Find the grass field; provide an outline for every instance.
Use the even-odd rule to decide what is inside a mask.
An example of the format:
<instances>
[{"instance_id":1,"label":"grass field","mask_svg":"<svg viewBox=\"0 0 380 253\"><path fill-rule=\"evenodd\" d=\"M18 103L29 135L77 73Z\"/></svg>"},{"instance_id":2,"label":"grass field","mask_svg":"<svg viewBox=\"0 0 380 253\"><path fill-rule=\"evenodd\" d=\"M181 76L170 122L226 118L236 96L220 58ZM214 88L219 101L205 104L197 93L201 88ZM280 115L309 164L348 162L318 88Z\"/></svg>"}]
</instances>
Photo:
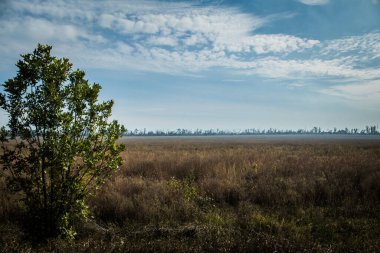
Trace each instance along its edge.
<instances>
[{"instance_id":1,"label":"grass field","mask_svg":"<svg viewBox=\"0 0 380 253\"><path fill-rule=\"evenodd\" d=\"M17 224L22 212L22 207L15 196L11 195L5 187L3 177L0 186L0 252L188 252L380 252L380 140L353 138L298 138L284 137L272 138L215 137L211 138L126 138L127 150L123 155L125 163L109 182L88 202L94 215L93 220L76 224L78 232L77 238L71 242L53 240L41 245L32 245Z\"/></svg>"}]
</instances>

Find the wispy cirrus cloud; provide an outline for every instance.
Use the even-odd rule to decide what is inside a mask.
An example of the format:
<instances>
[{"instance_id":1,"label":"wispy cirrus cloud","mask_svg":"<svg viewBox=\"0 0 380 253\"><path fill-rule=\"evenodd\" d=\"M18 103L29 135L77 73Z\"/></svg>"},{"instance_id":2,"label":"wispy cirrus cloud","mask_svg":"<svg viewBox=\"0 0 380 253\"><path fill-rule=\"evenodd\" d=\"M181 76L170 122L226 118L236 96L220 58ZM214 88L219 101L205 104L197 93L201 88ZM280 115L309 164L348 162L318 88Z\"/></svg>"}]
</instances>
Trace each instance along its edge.
<instances>
[{"instance_id":1,"label":"wispy cirrus cloud","mask_svg":"<svg viewBox=\"0 0 380 253\"><path fill-rule=\"evenodd\" d=\"M329 0L297 0L300 2L307 5L324 5L329 3L331 1Z\"/></svg>"},{"instance_id":2,"label":"wispy cirrus cloud","mask_svg":"<svg viewBox=\"0 0 380 253\"><path fill-rule=\"evenodd\" d=\"M380 97L380 80L374 80L364 83L358 82L360 83L351 83L344 85L338 85L327 88L320 91L326 94L337 96L355 100L364 100L379 101Z\"/></svg>"}]
</instances>

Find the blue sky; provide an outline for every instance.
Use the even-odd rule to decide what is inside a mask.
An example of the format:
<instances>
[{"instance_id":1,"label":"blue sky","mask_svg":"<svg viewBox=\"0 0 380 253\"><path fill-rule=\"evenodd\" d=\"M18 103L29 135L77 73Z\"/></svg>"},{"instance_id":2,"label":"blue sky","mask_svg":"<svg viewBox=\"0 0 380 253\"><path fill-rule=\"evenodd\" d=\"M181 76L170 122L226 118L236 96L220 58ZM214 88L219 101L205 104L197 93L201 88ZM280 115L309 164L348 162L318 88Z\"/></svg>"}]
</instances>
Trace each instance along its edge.
<instances>
[{"instance_id":1,"label":"blue sky","mask_svg":"<svg viewBox=\"0 0 380 253\"><path fill-rule=\"evenodd\" d=\"M204 128L235 129L256 128L307 129L317 126L327 129L335 127L362 127L379 123L380 115L380 0L255 0L143 1L139 0L121 1L41 1L13 0L0 2L0 83L16 75L15 64L20 54L31 52L39 42L53 45L53 54L60 57L67 57L74 63L74 67L85 70L90 81L100 83L103 87L101 99L115 99L113 116L129 128L166 129L185 128L189 129ZM6 115L0 112L0 124L6 123Z\"/></svg>"}]
</instances>

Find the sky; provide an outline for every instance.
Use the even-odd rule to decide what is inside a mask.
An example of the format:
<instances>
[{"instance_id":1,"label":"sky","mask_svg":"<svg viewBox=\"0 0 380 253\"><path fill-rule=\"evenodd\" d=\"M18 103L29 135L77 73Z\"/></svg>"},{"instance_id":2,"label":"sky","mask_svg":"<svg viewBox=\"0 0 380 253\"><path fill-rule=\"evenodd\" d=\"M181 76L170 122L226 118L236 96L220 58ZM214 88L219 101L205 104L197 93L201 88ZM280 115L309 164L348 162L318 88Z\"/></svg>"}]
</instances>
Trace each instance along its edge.
<instances>
[{"instance_id":1,"label":"sky","mask_svg":"<svg viewBox=\"0 0 380 253\"><path fill-rule=\"evenodd\" d=\"M113 99L115 104L112 116L131 130L145 128L151 130L213 128L236 130L250 128L307 129L317 126L327 129L338 128L363 128L367 125L378 125L380 120L380 0L250 0L146 1L142 0L108 1L104 0L82 1L61 0L55 1L25 0L2 1L0 7L0 83L14 77L17 71L15 65L21 54L30 53L40 43L52 45L55 57L68 57L75 67L84 70L89 81L102 84L101 100ZM7 123L7 115L0 111L0 125Z\"/></svg>"}]
</instances>

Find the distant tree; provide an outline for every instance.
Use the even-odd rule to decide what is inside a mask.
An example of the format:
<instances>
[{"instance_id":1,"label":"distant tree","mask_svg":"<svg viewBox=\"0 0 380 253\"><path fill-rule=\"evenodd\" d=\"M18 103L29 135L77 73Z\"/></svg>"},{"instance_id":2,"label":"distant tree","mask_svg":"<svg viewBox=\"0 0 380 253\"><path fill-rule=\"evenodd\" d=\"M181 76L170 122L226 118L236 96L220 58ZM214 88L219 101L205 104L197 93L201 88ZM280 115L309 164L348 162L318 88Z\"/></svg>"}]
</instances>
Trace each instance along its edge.
<instances>
[{"instance_id":1,"label":"distant tree","mask_svg":"<svg viewBox=\"0 0 380 253\"><path fill-rule=\"evenodd\" d=\"M102 87L98 84L90 84L85 78L85 73L80 70L73 70L72 65L67 58L59 59L50 55L52 47L39 44L32 54L22 55L22 59L17 62L18 71L16 76L3 84L4 93L0 94L0 107L7 113L9 120L7 127L2 127L0 133L0 139L3 151L0 157L3 170L9 174L8 186L15 191L23 193L28 216L28 226L36 235L44 237L72 237L76 234L72 227L73 220L88 216L88 210L85 202L87 197L107 179L121 164L120 152L124 150L124 146L115 142L126 129L115 121L108 121L114 101L98 102L97 98Z\"/></svg>"},{"instance_id":2,"label":"distant tree","mask_svg":"<svg viewBox=\"0 0 380 253\"><path fill-rule=\"evenodd\" d=\"M377 130L376 132L376 126L371 126L370 129L370 133L372 134L376 134Z\"/></svg>"}]
</instances>

